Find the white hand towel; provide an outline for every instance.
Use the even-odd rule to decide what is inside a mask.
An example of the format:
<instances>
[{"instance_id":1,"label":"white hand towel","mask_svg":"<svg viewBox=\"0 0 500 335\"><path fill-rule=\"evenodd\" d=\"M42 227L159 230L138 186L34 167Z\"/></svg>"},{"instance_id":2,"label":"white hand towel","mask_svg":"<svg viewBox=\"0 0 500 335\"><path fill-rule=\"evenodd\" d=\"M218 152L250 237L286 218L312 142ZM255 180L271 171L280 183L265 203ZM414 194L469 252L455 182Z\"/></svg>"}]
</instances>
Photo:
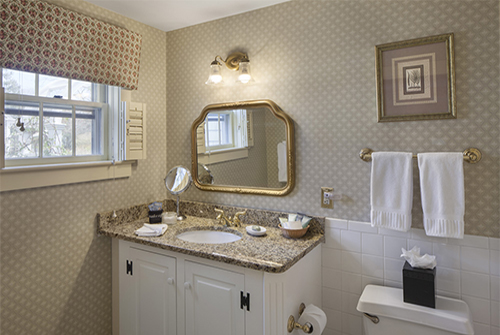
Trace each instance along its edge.
<instances>
[{"instance_id":1,"label":"white hand towel","mask_svg":"<svg viewBox=\"0 0 500 335\"><path fill-rule=\"evenodd\" d=\"M413 194L413 165L411 153L397 152L374 152L372 156L371 181L371 226L378 227L401 231L408 231L411 226L411 213Z\"/></svg>"},{"instance_id":2,"label":"white hand towel","mask_svg":"<svg viewBox=\"0 0 500 335\"><path fill-rule=\"evenodd\" d=\"M168 227L166 224L149 224L145 223L143 227L140 228L135 231L135 234L139 236L143 236L154 237L163 235L166 231Z\"/></svg>"},{"instance_id":3,"label":"white hand towel","mask_svg":"<svg viewBox=\"0 0 500 335\"><path fill-rule=\"evenodd\" d=\"M283 141L278 143L277 147L278 163L278 178L279 182L287 182L287 158L286 141Z\"/></svg>"},{"instance_id":4,"label":"white hand towel","mask_svg":"<svg viewBox=\"0 0 500 335\"><path fill-rule=\"evenodd\" d=\"M464 230L465 194L464 190L463 153L425 153L423 154L418 154L418 162L420 173L420 177L421 195L424 218L424 227L427 235L434 236L456 238L463 239Z\"/></svg>"}]
</instances>

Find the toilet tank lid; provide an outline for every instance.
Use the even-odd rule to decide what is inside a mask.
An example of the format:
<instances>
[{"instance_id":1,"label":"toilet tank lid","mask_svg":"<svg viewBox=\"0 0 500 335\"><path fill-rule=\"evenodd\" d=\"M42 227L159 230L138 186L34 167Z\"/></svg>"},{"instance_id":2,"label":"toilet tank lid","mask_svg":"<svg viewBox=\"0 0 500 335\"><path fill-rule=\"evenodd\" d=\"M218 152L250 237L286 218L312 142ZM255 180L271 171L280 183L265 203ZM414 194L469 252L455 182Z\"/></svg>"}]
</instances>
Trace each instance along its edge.
<instances>
[{"instance_id":1,"label":"toilet tank lid","mask_svg":"<svg viewBox=\"0 0 500 335\"><path fill-rule=\"evenodd\" d=\"M468 306L464 301L440 296L436 296L436 307L435 309L407 303L403 302L403 290L401 289L374 285L367 285L364 290L359 300L357 307L358 311L378 316L383 316L424 325L460 334L474 335L472 324L471 315Z\"/></svg>"}]
</instances>

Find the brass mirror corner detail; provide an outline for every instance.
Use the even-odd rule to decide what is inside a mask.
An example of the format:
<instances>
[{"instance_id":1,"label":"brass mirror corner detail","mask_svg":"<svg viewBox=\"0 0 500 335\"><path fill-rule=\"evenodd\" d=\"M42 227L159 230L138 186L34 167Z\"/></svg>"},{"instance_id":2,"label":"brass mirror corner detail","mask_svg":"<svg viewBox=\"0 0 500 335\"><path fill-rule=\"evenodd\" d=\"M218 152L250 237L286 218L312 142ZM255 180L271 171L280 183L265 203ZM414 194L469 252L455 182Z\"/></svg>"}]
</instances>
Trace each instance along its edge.
<instances>
[{"instance_id":1,"label":"brass mirror corner detail","mask_svg":"<svg viewBox=\"0 0 500 335\"><path fill-rule=\"evenodd\" d=\"M290 193L295 185L295 158L294 125L293 121L277 104L270 100L253 100L240 102L213 104L206 106L191 126L192 158L192 174L194 186L202 190L248 194L282 196Z\"/></svg>"}]
</instances>

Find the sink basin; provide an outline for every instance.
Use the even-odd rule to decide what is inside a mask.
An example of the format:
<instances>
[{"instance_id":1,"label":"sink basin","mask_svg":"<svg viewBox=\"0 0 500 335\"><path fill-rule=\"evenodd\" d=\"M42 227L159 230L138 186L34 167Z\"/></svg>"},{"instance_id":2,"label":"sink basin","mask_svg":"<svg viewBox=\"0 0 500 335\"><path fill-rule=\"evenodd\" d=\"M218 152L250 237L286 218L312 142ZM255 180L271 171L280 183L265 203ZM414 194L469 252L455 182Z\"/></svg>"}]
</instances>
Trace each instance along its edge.
<instances>
[{"instance_id":1,"label":"sink basin","mask_svg":"<svg viewBox=\"0 0 500 335\"><path fill-rule=\"evenodd\" d=\"M177 235L176 237L184 241L194 243L198 243L219 244L228 243L240 240L241 236L231 233L223 231L209 230L197 230L193 231L188 231Z\"/></svg>"}]
</instances>

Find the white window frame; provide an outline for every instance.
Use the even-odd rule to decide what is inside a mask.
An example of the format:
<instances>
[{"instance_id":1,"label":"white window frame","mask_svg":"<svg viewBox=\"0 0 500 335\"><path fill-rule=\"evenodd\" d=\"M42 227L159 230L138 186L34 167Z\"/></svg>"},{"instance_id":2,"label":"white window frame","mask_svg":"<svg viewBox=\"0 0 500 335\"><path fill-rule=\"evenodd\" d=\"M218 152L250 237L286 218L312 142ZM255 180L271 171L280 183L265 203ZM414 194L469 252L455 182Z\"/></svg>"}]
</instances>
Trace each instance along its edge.
<instances>
[{"instance_id":1,"label":"white window frame","mask_svg":"<svg viewBox=\"0 0 500 335\"><path fill-rule=\"evenodd\" d=\"M117 136L117 123L120 105L122 99L120 89L115 87L107 87L111 90L116 90L114 98L106 104L91 102L84 102L67 99L39 97L23 95L21 100L26 101L44 102L53 105L59 104L67 106L72 105L100 107L103 115L103 129L105 129L103 137L103 155L98 155L63 157L55 157L28 159L23 159L23 165L12 166L5 158L4 136L5 114L5 99L18 101L16 94L5 94L1 88L0 102L0 192L14 190L101 180L128 177L132 174L132 165L136 160L126 161L117 161L119 150L120 140ZM73 154L75 149L74 136L73 137ZM44 115L39 115L42 123ZM70 81L68 92L71 88ZM125 95L130 99L130 94Z\"/></svg>"},{"instance_id":2,"label":"white window frame","mask_svg":"<svg viewBox=\"0 0 500 335\"><path fill-rule=\"evenodd\" d=\"M208 142L207 138L208 134L206 130L207 122L205 122L205 141L203 150L199 150L198 158L198 162L206 165L228 161L246 158L248 157L249 149L249 137L248 124L249 120L248 115L248 111L240 109L238 110L232 110L216 112L211 112L208 114L231 114L232 143L221 146L207 146Z\"/></svg>"}]
</instances>

